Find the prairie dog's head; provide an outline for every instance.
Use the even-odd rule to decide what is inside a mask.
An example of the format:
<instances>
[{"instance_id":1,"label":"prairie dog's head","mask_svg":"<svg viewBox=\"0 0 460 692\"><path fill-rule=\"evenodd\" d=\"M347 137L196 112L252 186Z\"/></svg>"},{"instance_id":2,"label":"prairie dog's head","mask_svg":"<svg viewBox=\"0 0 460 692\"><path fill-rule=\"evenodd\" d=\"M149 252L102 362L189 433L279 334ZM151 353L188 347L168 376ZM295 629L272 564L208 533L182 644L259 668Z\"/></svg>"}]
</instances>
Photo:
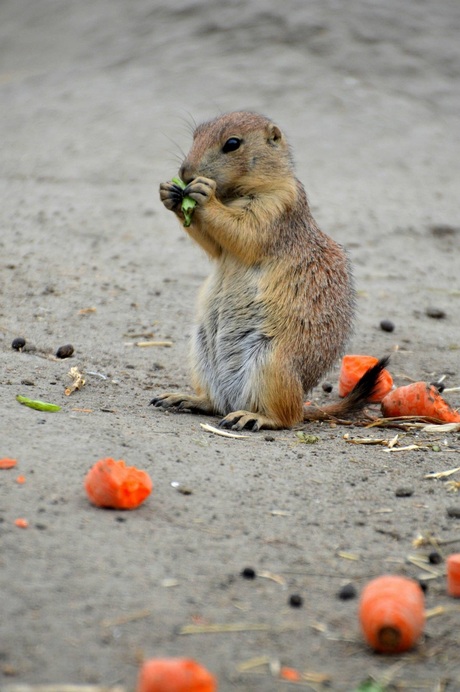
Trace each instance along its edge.
<instances>
[{"instance_id":1,"label":"prairie dog's head","mask_svg":"<svg viewBox=\"0 0 460 692\"><path fill-rule=\"evenodd\" d=\"M217 184L217 196L222 200L230 199L276 188L277 181L293 175L293 166L289 147L283 134L277 125L265 117L256 113L241 111L226 114L198 126L195 131L192 146L180 169L180 176L187 184L200 175L214 180Z\"/></svg>"}]
</instances>

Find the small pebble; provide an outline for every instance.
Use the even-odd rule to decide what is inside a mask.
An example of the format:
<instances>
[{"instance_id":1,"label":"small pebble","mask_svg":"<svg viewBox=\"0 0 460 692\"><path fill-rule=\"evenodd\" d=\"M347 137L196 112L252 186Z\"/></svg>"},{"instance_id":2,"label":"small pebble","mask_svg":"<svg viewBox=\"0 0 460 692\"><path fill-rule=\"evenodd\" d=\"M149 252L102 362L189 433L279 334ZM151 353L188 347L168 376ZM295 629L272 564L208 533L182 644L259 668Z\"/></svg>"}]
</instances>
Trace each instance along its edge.
<instances>
[{"instance_id":1,"label":"small pebble","mask_svg":"<svg viewBox=\"0 0 460 692\"><path fill-rule=\"evenodd\" d=\"M338 591L337 596L340 600L349 600L354 598L358 595L355 586L351 582L345 585Z\"/></svg>"},{"instance_id":2,"label":"small pebble","mask_svg":"<svg viewBox=\"0 0 460 692\"><path fill-rule=\"evenodd\" d=\"M434 319L441 319L445 318L446 315L445 311L439 308L433 307L427 307L425 311L427 316Z\"/></svg>"},{"instance_id":3,"label":"small pebble","mask_svg":"<svg viewBox=\"0 0 460 692\"><path fill-rule=\"evenodd\" d=\"M300 608L303 604L303 597L298 594L293 594L289 596L288 602L291 607Z\"/></svg>"},{"instance_id":4,"label":"small pebble","mask_svg":"<svg viewBox=\"0 0 460 692\"><path fill-rule=\"evenodd\" d=\"M17 351L21 351L24 347L26 343L26 340L22 337L18 337L13 340L13 341L11 345L13 349Z\"/></svg>"},{"instance_id":5,"label":"small pebble","mask_svg":"<svg viewBox=\"0 0 460 692\"><path fill-rule=\"evenodd\" d=\"M393 332L395 327L394 323L392 321L388 320L385 319L380 322L380 327L382 331L389 332Z\"/></svg>"},{"instance_id":6,"label":"small pebble","mask_svg":"<svg viewBox=\"0 0 460 692\"><path fill-rule=\"evenodd\" d=\"M395 490L395 496L398 497L408 497L412 496L414 491L412 488L406 487L400 487Z\"/></svg>"},{"instance_id":7,"label":"small pebble","mask_svg":"<svg viewBox=\"0 0 460 692\"><path fill-rule=\"evenodd\" d=\"M333 386L332 384L328 382L324 382L322 385L323 392L330 393L333 391Z\"/></svg>"},{"instance_id":8,"label":"small pebble","mask_svg":"<svg viewBox=\"0 0 460 692\"><path fill-rule=\"evenodd\" d=\"M273 436L269 435L265 435L264 438L265 441L270 442L274 442L275 440L275 438Z\"/></svg>"},{"instance_id":9,"label":"small pebble","mask_svg":"<svg viewBox=\"0 0 460 692\"><path fill-rule=\"evenodd\" d=\"M256 575L256 573L254 569L249 567L245 567L241 572L241 576L246 579L255 579Z\"/></svg>"},{"instance_id":10,"label":"small pebble","mask_svg":"<svg viewBox=\"0 0 460 692\"><path fill-rule=\"evenodd\" d=\"M452 506L447 508L447 515L452 518L455 518L460 519L460 506Z\"/></svg>"},{"instance_id":11,"label":"small pebble","mask_svg":"<svg viewBox=\"0 0 460 692\"><path fill-rule=\"evenodd\" d=\"M62 359L68 358L72 356L74 352L74 347L70 344L66 344L66 345L59 347L56 352L56 357Z\"/></svg>"},{"instance_id":12,"label":"small pebble","mask_svg":"<svg viewBox=\"0 0 460 692\"><path fill-rule=\"evenodd\" d=\"M177 487L177 491L181 494L185 495L189 495L193 494L193 490L189 487L184 485L180 485Z\"/></svg>"},{"instance_id":13,"label":"small pebble","mask_svg":"<svg viewBox=\"0 0 460 692\"><path fill-rule=\"evenodd\" d=\"M429 552L428 559L431 564L439 564L441 563L443 559L440 553L436 551Z\"/></svg>"}]
</instances>

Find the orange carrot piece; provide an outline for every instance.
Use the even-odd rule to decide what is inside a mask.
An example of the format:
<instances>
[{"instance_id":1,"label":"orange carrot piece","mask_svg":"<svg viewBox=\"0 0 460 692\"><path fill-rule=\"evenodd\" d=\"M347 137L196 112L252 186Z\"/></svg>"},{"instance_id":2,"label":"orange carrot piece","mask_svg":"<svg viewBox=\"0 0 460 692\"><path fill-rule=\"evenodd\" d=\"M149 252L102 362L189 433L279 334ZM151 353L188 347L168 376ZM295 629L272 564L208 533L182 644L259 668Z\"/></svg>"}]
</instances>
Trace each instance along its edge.
<instances>
[{"instance_id":1,"label":"orange carrot piece","mask_svg":"<svg viewBox=\"0 0 460 692\"><path fill-rule=\"evenodd\" d=\"M26 480L25 476L21 475L20 475L16 478L16 482L19 484L23 484L27 481Z\"/></svg>"},{"instance_id":2,"label":"orange carrot piece","mask_svg":"<svg viewBox=\"0 0 460 692\"><path fill-rule=\"evenodd\" d=\"M381 404L382 412L385 417L413 416L428 417L444 422L460 422L460 413L451 408L441 395L436 387L425 382L420 381L405 386L399 387L385 396Z\"/></svg>"},{"instance_id":3,"label":"orange carrot piece","mask_svg":"<svg viewBox=\"0 0 460 692\"><path fill-rule=\"evenodd\" d=\"M16 526L20 528L28 528L29 524L28 520L24 518L17 518L14 523L15 523Z\"/></svg>"},{"instance_id":4,"label":"orange carrot piece","mask_svg":"<svg viewBox=\"0 0 460 692\"><path fill-rule=\"evenodd\" d=\"M295 669L290 667L282 666L279 673L280 678L284 680L289 681L297 682L302 680L302 675Z\"/></svg>"},{"instance_id":5,"label":"orange carrot piece","mask_svg":"<svg viewBox=\"0 0 460 692\"><path fill-rule=\"evenodd\" d=\"M359 618L363 634L367 642L375 651L389 654L403 652L413 647L423 632L425 617L424 596L419 584L414 580L395 575L384 575L373 580L366 585L361 596L359 608Z\"/></svg>"},{"instance_id":6,"label":"orange carrot piece","mask_svg":"<svg viewBox=\"0 0 460 692\"><path fill-rule=\"evenodd\" d=\"M364 355L345 355L342 359L341 368L339 377L338 392L339 396L343 397L350 393L361 377L372 367L377 364L378 359L372 356ZM378 383L370 400L370 402L378 403L391 389L393 385L393 380L391 375L387 369L383 369L378 379Z\"/></svg>"},{"instance_id":7,"label":"orange carrot piece","mask_svg":"<svg viewBox=\"0 0 460 692\"><path fill-rule=\"evenodd\" d=\"M455 597L460 598L460 553L458 553L449 555L446 561L447 569L447 591L449 595Z\"/></svg>"},{"instance_id":8,"label":"orange carrot piece","mask_svg":"<svg viewBox=\"0 0 460 692\"><path fill-rule=\"evenodd\" d=\"M0 459L0 469L8 469L12 468L17 465L17 460L8 458L4 458Z\"/></svg>"},{"instance_id":9,"label":"orange carrot piece","mask_svg":"<svg viewBox=\"0 0 460 692\"><path fill-rule=\"evenodd\" d=\"M147 472L138 469L134 467L128 467L123 460L115 460L111 458L104 458L95 463L86 475L84 483L87 494L91 502L98 507L117 509L133 509L139 506L150 494L153 488L153 484Z\"/></svg>"},{"instance_id":10,"label":"orange carrot piece","mask_svg":"<svg viewBox=\"0 0 460 692\"><path fill-rule=\"evenodd\" d=\"M204 667L192 659L180 658L158 658L146 661L142 666L139 674L136 692L217 692L217 682L214 676Z\"/></svg>"}]
</instances>

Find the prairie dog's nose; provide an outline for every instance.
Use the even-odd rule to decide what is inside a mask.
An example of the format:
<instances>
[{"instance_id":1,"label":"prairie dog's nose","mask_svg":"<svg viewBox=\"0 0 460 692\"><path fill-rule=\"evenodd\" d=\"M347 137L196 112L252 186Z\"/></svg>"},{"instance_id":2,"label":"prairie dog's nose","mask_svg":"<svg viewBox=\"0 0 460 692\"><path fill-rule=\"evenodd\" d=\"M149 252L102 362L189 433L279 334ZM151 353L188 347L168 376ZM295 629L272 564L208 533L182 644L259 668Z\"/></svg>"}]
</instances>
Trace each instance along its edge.
<instances>
[{"instance_id":1,"label":"prairie dog's nose","mask_svg":"<svg viewBox=\"0 0 460 692\"><path fill-rule=\"evenodd\" d=\"M182 164L179 171L179 175L184 183L189 184L196 176L192 166L191 166L186 159Z\"/></svg>"}]
</instances>

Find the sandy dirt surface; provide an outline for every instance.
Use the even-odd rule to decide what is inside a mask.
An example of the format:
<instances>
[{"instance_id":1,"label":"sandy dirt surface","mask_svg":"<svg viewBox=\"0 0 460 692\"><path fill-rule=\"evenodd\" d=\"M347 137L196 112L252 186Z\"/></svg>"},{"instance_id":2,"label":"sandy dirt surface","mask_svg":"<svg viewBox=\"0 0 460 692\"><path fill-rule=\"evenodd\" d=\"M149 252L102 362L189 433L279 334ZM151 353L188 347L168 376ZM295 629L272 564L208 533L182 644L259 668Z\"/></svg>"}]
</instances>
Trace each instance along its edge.
<instances>
[{"instance_id":1,"label":"sandy dirt surface","mask_svg":"<svg viewBox=\"0 0 460 692\"><path fill-rule=\"evenodd\" d=\"M314 444L300 444L294 431L260 432L234 441L215 436L199 427L205 417L168 414L147 407L155 393L188 386L187 351L196 293L209 270L208 260L159 201L157 185L175 175L181 155L190 145L192 123L229 110L256 109L275 119L291 140L297 168L320 226L349 250L359 295L355 332L348 351L392 356L390 369L397 383L445 378L446 387L460 386L459 161L460 8L457 1L333 0L244 2L89 0L3 0L0 7L0 74L1 208L0 262L1 456L19 460L16 469L0 472L0 685L62 682L117 684L134 691L139 662L150 656L190 655L218 676L220 691L268 692L295 688L275 676L277 662L307 674L299 689L353 690L370 675L404 690L460 690L459 606L445 595L444 577L428 579L427 608L446 608L427 622L424 639L413 652L390 659L374 655L362 642L357 621L357 599L339 600L337 590L350 581L359 592L368 579L387 571L414 577L442 575L443 564L432 566L435 575L408 561L410 554L425 558L433 546L414 548L413 541L421 533L456 542L442 546L443 555L460 547L460 496L425 474L460 467L460 434L404 433L397 445L417 444L419 449L391 453L383 446L351 445L343 436L391 439L396 431L313 424L306 429L320 439ZM154 493L139 510L128 512L96 510L85 497L82 478L97 459L109 456L146 469L155 483ZM16 394L61 404L60 413L44 413L18 405ZM194 624L241 625L241 631L186 635L183 628ZM73 365L85 374L86 386L68 397L64 393ZM336 396L338 366L327 376L335 390L327 396L319 385L310 398L321 403ZM56 348L69 342L76 348L71 360L53 359ZM151 338L173 342L173 346L144 348L132 344ZM25 337L28 347L20 353L10 348L14 337ZM288 605L292 593L304 597L302 608ZM254 581L239 576L245 566L257 571ZM393 320L394 332L381 331L380 320ZM460 391L445 395L454 406L460 406ZM14 526L17 517L27 517L29 529ZM261 666L244 665L259 657Z\"/></svg>"}]
</instances>

